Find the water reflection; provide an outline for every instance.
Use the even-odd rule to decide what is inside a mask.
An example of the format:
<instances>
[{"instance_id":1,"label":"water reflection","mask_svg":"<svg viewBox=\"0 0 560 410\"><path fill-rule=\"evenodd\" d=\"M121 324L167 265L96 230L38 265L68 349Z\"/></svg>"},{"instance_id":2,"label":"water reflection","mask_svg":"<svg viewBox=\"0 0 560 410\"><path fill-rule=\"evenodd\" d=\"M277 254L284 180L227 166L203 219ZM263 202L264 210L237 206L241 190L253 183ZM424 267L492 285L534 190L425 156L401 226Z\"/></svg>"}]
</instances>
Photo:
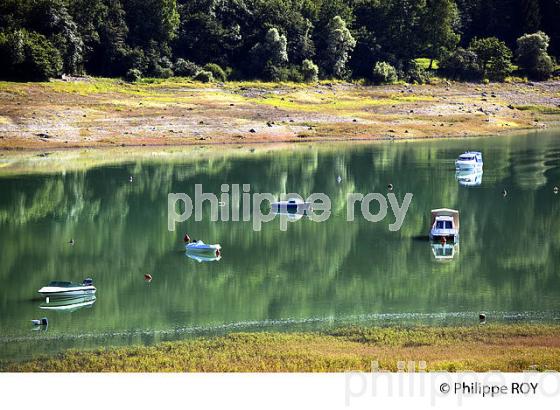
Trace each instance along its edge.
<instances>
[{"instance_id":1,"label":"water reflection","mask_svg":"<svg viewBox=\"0 0 560 410\"><path fill-rule=\"evenodd\" d=\"M554 195L553 188L560 180L558 134L476 140L485 157L484 183L476 189L461 189L450 169L457 155L465 151L463 141L303 147L231 157L227 153L200 159L195 155L175 162L137 161L66 173L2 177L0 183L0 354L23 355L38 345L7 347L11 340L29 335L29 319L43 311L28 300L49 280L79 280L91 275L103 298L68 315L51 313L49 335L83 340L80 335L107 335L143 332L172 334L176 328L231 328L240 323L314 323L319 318L327 318L320 323L333 323L339 318L367 317L391 314L421 321L426 317L467 317L465 312L550 312L560 311L560 281L557 267L560 260L560 195ZM220 193L221 184L251 184L252 192L297 193L306 198L313 192L327 193L332 203L332 216L322 224L296 214L297 220L281 232L278 218L264 224L260 232L253 231L251 222L211 222L206 208L201 222L190 220L170 233L167 228L167 194L182 191L194 197L194 184L203 184L204 192ZM400 232L389 232L390 218L375 224L357 217L354 222L346 222L346 200L349 193L387 192L388 181L401 204L406 192L415 194ZM431 208L444 205L461 211L461 249L433 244L429 252L425 241L405 240L428 233ZM227 249L227 257L214 264L184 256L183 234L187 231ZM155 279L147 287L141 276L149 271ZM92 345L112 343L108 335ZM519 165L539 158L536 167ZM505 186L509 193L505 200L499 193ZM444 265L433 260L454 260Z\"/></svg>"},{"instance_id":2,"label":"water reflection","mask_svg":"<svg viewBox=\"0 0 560 410\"><path fill-rule=\"evenodd\" d=\"M448 262L454 259L458 255L459 251L459 243L431 243L431 247L433 255L436 261L441 262Z\"/></svg>"},{"instance_id":3,"label":"water reflection","mask_svg":"<svg viewBox=\"0 0 560 410\"><path fill-rule=\"evenodd\" d=\"M40 309L45 310L73 312L83 308L91 308L96 301L96 296L92 295L88 295L84 296L76 297L71 297L47 298L47 300L39 306Z\"/></svg>"},{"instance_id":4,"label":"water reflection","mask_svg":"<svg viewBox=\"0 0 560 410\"><path fill-rule=\"evenodd\" d=\"M455 175L457 180L460 185L468 187L479 186L482 184L483 169L473 170L462 170L456 171Z\"/></svg>"},{"instance_id":5,"label":"water reflection","mask_svg":"<svg viewBox=\"0 0 560 410\"><path fill-rule=\"evenodd\" d=\"M184 254L189 258L194 260L200 263L205 262L212 262L219 261L221 258L221 254L219 255L214 255L216 254L211 255L207 255L195 254L188 252Z\"/></svg>"}]
</instances>

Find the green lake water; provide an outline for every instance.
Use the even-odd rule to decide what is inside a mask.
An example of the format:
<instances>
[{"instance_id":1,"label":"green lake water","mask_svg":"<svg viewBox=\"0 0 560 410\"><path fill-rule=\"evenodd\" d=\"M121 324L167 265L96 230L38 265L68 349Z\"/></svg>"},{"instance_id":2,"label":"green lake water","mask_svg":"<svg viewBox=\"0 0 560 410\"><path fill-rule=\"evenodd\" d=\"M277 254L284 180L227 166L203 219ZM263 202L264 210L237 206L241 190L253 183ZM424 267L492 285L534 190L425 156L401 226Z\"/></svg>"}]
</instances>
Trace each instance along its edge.
<instances>
[{"instance_id":1,"label":"green lake water","mask_svg":"<svg viewBox=\"0 0 560 410\"><path fill-rule=\"evenodd\" d=\"M172 161L146 158L76 171L0 175L0 358L22 358L66 349L142 343L235 331L313 330L351 324L478 324L478 312L487 312L488 321L557 322L560 317L560 196L552 188L560 185L560 132L552 131L519 136L402 143L299 145L285 150L227 151L209 156L185 155ZM251 192L327 194L332 202L332 216L322 224L303 218L281 231L278 219L263 225L261 232L254 232L251 222L211 222L206 208L203 220L179 223L175 232L167 230L167 197L170 192L194 193L194 184L202 184L205 192L220 192L220 184L251 184ZM354 222L346 222L346 197L349 192L386 194L389 182L400 203L407 191L414 195L401 229L392 233L387 226L395 220L390 210L384 222L370 223L358 214ZM98 291L93 305L67 310L46 310L36 291L51 280L79 281L92 276ZM460 210L461 234L459 246L444 249L427 241L431 209L443 206ZM458 155L468 149L483 151L485 171L468 186L459 184L453 164ZM201 263L186 256L182 240L185 232L208 243L220 243L223 249L221 260ZM48 328L33 328L30 320L46 316L49 320ZM153 275L150 284L144 280L145 272Z\"/></svg>"}]
</instances>

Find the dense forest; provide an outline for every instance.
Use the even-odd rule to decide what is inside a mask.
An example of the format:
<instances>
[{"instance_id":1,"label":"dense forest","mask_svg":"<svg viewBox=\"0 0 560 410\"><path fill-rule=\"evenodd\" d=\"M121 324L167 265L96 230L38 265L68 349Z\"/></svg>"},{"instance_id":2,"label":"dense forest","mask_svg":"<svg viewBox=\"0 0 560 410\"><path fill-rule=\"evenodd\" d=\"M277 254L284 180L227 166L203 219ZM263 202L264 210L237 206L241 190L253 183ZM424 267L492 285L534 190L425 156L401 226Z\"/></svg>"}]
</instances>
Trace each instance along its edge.
<instances>
[{"instance_id":1,"label":"dense forest","mask_svg":"<svg viewBox=\"0 0 560 410\"><path fill-rule=\"evenodd\" d=\"M0 78L19 80L42 80L63 75L89 75L125 78L132 81L145 77L187 76L202 81L224 81L228 79L260 79L272 81L314 81L320 78L363 78L376 83L389 83L398 80L421 83L434 74L461 80L502 80L511 75L525 76L538 81L557 74L556 57L560 56L560 0L1 0L0 8Z\"/></svg>"}]
</instances>

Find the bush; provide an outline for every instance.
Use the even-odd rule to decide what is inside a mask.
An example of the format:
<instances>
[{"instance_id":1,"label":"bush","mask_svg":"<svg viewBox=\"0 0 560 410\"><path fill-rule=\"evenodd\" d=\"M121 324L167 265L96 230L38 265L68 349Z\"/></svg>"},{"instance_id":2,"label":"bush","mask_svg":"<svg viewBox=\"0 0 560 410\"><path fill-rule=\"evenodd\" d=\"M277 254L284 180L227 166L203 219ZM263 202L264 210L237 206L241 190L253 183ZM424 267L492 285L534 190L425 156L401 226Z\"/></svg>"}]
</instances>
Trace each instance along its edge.
<instances>
[{"instance_id":1,"label":"bush","mask_svg":"<svg viewBox=\"0 0 560 410\"><path fill-rule=\"evenodd\" d=\"M554 60L548 55L547 51L550 39L544 32L539 32L531 34L525 34L517 39L517 48L516 52L518 65L527 73L530 78L537 80L545 80L551 77L554 70L555 64Z\"/></svg>"},{"instance_id":2,"label":"bush","mask_svg":"<svg viewBox=\"0 0 560 410\"><path fill-rule=\"evenodd\" d=\"M174 70L175 74L179 76L190 77L195 77L198 72L202 70L202 68L193 62L179 58L178 58L174 65Z\"/></svg>"},{"instance_id":3,"label":"bush","mask_svg":"<svg viewBox=\"0 0 560 410\"><path fill-rule=\"evenodd\" d=\"M133 68L128 70L125 76L125 80L132 83L140 80L142 76L142 75L141 71L135 68Z\"/></svg>"},{"instance_id":4,"label":"bush","mask_svg":"<svg viewBox=\"0 0 560 410\"><path fill-rule=\"evenodd\" d=\"M268 81L277 82L285 81L286 79L287 78L283 78L283 73L284 74L281 69L270 62L267 62L263 70L263 78Z\"/></svg>"},{"instance_id":5,"label":"bush","mask_svg":"<svg viewBox=\"0 0 560 410\"><path fill-rule=\"evenodd\" d=\"M159 78L169 78L174 76L174 73L172 69L170 68L161 68L161 67L155 72L155 76Z\"/></svg>"},{"instance_id":6,"label":"bush","mask_svg":"<svg viewBox=\"0 0 560 410\"><path fill-rule=\"evenodd\" d=\"M380 62L376 62L373 68L372 73L372 79L374 83L379 84L390 84L396 82L398 78L396 69L390 64L381 60Z\"/></svg>"},{"instance_id":7,"label":"bush","mask_svg":"<svg viewBox=\"0 0 560 410\"><path fill-rule=\"evenodd\" d=\"M227 80L227 76L225 71L217 64L213 63L209 63L204 66L204 70L208 72L212 73L213 78L218 81L224 82Z\"/></svg>"},{"instance_id":8,"label":"bush","mask_svg":"<svg viewBox=\"0 0 560 410\"><path fill-rule=\"evenodd\" d=\"M430 78L430 71L421 66L420 64L413 60L410 60L409 67L405 74L406 80L407 82L415 84L424 84L429 82Z\"/></svg>"},{"instance_id":9,"label":"bush","mask_svg":"<svg viewBox=\"0 0 560 410\"><path fill-rule=\"evenodd\" d=\"M439 65L439 71L445 75L453 79L472 81L475 80L480 80L482 76L482 71L479 63L477 54L470 50L466 50L460 47L452 53L442 60Z\"/></svg>"},{"instance_id":10,"label":"bush","mask_svg":"<svg viewBox=\"0 0 560 410\"><path fill-rule=\"evenodd\" d=\"M532 69L529 73L531 78L537 80L547 80L552 76L555 69L555 63L554 59L550 56L545 53L538 56L536 63Z\"/></svg>"},{"instance_id":11,"label":"bush","mask_svg":"<svg viewBox=\"0 0 560 410\"><path fill-rule=\"evenodd\" d=\"M213 82L214 80L212 73L208 71L204 70L200 70L193 78L195 81L199 81L204 83Z\"/></svg>"},{"instance_id":12,"label":"bush","mask_svg":"<svg viewBox=\"0 0 560 410\"><path fill-rule=\"evenodd\" d=\"M308 59L304 60L302 64L301 73L305 82L314 82L318 81L318 79L319 69L317 65L313 63L313 61L312 61Z\"/></svg>"}]
</instances>

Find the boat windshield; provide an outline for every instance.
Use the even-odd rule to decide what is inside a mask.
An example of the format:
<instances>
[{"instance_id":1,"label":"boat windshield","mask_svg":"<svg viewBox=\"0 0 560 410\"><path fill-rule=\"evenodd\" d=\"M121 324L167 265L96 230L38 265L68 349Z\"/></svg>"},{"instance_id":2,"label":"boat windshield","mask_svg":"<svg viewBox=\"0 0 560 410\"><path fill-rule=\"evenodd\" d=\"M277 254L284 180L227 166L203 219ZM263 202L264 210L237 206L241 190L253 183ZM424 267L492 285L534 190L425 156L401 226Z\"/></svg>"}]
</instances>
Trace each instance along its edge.
<instances>
[{"instance_id":1,"label":"boat windshield","mask_svg":"<svg viewBox=\"0 0 560 410\"><path fill-rule=\"evenodd\" d=\"M462 155L458 158L461 160L466 161L473 161L475 158L472 156L466 156Z\"/></svg>"},{"instance_id":2,"label":"boat windshield","mask_svg":"<svg viewBox=\"0 0 560 410\"><path fill-rule=\"evenodd\" d=\"M441 220L436 222L436 229L452 229L452 225L451 221L441 221Z\"/></svg>"},{"instance_id":3,"label":"boat windshield","mask_svg":"<svg viewBox=\"0 0 560 410\"><path fill-rule=\"evenodd\" d=\"M81 286L81 284L79 284L67 281L52 281L47 285L50 287L70 287Z\"/></svg>"}]
</instances>

